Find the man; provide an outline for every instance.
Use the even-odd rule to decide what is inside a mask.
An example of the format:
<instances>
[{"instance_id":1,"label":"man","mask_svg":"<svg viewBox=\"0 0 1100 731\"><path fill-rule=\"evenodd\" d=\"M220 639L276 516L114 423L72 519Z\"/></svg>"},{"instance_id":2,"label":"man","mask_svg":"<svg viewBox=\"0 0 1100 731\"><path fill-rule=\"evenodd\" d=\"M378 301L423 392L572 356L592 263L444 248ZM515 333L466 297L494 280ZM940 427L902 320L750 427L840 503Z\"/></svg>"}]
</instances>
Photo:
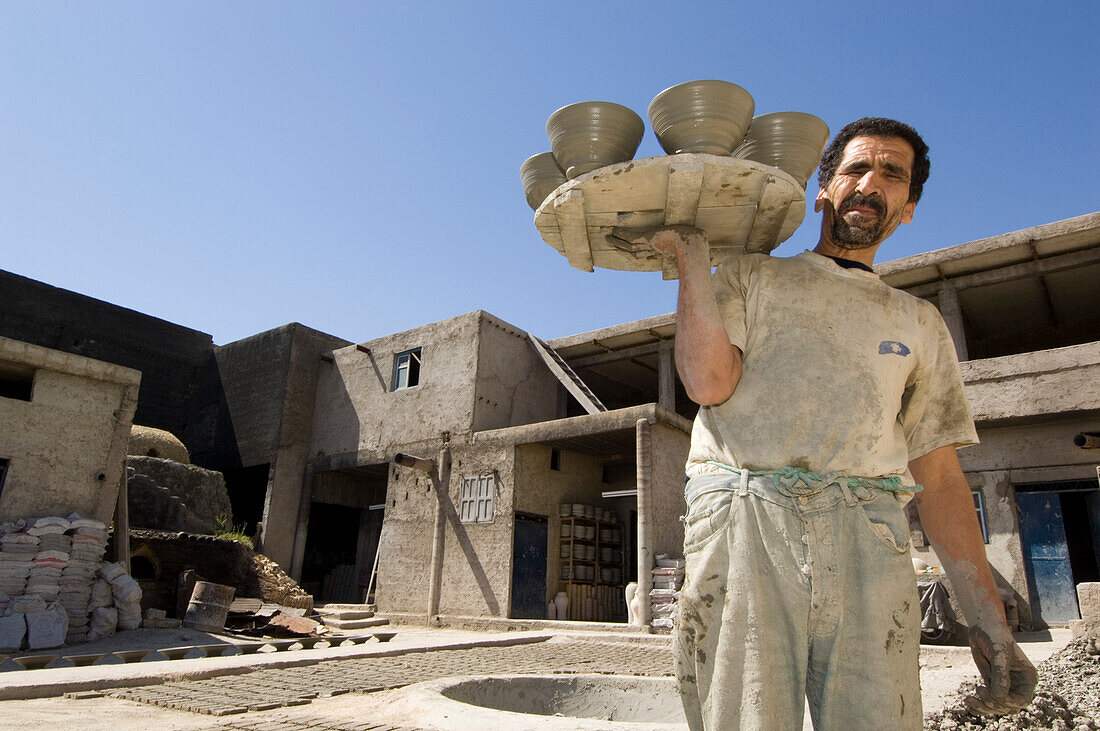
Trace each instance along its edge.
<instances>
[{"instance_id":1,"label":"man","mask_svg":"<svg viewBox=\"0 0 1100 731\"><path fill-rule=\"evenodd\" d=\"M677 259L680 274L676 353L677 368L687 392L701 407L693 429L686 490L685 547L687 578L679 603L677 676L689 724L694 729L800 729L807 698L815 729L920 729L922 722L918 667L920 613L903 505L915 495L925 531L945 567L971 630L971 647L983 680L971 707L983 713L1007 713L1029 704L1037 674L1013 640L985 555L971 496L954 449L977 442L950 336L934 305L882 284L871 268L877 248L899 225L911 221L929 170L926 144L911 127L892 120L865 117L843 128L823 155L815 210L823 214L820 239L814 251L787 259L751 254L725 262L712 277L705 233L686 227L667 227L638 239Z\"/></svg>"}]
</instances>

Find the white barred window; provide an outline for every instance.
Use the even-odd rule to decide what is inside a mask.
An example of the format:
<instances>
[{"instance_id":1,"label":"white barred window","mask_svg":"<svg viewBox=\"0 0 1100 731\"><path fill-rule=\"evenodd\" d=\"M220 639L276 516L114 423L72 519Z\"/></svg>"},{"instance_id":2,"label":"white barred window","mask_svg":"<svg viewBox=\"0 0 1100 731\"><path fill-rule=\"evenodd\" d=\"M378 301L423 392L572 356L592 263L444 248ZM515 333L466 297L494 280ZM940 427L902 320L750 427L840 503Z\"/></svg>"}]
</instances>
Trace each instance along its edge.
<instances>
[{"instance_id":1,"label":"white barred window","mask_svg":"<svg viewBox=\"0 0 1100 731\"><path fill-rule=\"evenodd\" d=\"M493 523L494 498L496 489L496 473L490 473L485 475L463 478L459 507L460 519L462 523Z\"/></svg>"}]
</instances>

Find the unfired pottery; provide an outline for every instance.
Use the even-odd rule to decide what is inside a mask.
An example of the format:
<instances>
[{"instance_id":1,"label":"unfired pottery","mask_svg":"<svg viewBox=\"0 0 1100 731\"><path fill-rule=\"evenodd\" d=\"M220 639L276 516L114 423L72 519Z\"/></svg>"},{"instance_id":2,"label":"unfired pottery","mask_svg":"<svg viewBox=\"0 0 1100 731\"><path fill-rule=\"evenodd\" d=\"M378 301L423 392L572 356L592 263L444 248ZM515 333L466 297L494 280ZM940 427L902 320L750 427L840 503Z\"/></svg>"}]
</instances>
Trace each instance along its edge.
<instances>
[{"instance_id":1,"label":"unfired pottery","mask_svg":"<svg viewBox=\"0 0 1100 731\"><path fill-rule=\"evenodd\" d=\"M800 182L804 188L809 178L818 164L829 137L829 130L824 121L812 115L798 112L777 112L754 117L744 140L733 152L733 157L747 159L780 168Z\"/></svg>"},{"instance_id":2,"label":"unfired pottery","mask_svg":"<svg viewBox=\"0 0 1100 731\"><path fill-rule=\"evenodd\" d=\"M568 618L569 599L567 594L564 592L559 592L554 598L554 603L556 606L556 614L557 618L563 620Z\"/></svg>"},{"instance_id":3,"label":"unfired pottery","mask_svg":"<svg viewBox=\"0 0 1100 731\"><path fill-rule=\"evenodd\" d=\"M644 135L644 123L636 113L626 107L610 102L590 101L572 104L558 109L548 119L546 129L555 158L569 180L601 167L632 159Z\"/></svg>"},{"instance_id":4,"label":"unfired pottery","mask_svg":"<svg viewBox=\"0 0 1100 731\"><path fill-rule=\"evenodd\" d=\"M520 172L526 200L532 209L536 210L550 193L566 181L566 176L550 151L534 155L521 164Z\"/></svg>"},{"instance_id":5,"label":"unfired pottery","mask_svg":"<svg viewBox=\"0 0 1100 731\"><path fill-rule=\"evenodd\" d=\"M648 114L654 132L664 150L669 154L694 153L729 155L740 142L748 129L754 110L754 100L746 90L736 84L719 80L699 80L683 83L666 89L657 95L649 105Z\"/></svg>"}]
</instances>

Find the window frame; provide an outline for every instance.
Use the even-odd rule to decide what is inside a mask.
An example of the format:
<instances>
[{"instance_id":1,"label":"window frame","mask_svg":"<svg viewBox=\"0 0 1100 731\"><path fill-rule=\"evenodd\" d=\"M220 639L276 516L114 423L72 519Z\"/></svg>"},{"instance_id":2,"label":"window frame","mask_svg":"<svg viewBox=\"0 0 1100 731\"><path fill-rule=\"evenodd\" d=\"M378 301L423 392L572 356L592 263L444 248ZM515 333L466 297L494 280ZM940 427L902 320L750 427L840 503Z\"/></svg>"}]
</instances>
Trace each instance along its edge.
<instances>
[{"instance_id":1,"label":"window frame","mask_svg":"<svg viewBox=\"0 0 1100 731\"><path fill-rule=\"evenodd\" d=\"M474 476L463 476L462 481L458 510L460 522L464 524L490 524L494 522L495 504L498 476L495 471Z\"/></svg>"},{"instance_id":2,"label":"window frame","mask_svg":"<svg viewBox=\"0 0 1100 731\"><path fill-rule=\"evenodd\" d=\"M983 539L984 544L988 545L990 543L984 492L980 489L971 489L971 493L979 524Z\"/></svg>"},{"instance_id":3,"label":"window frame","mask_svg":"<svg viewBox=\"0 0 1100 731\"><path fill-rule=\"evenodd\" d=\"M408 390L419 386L423 360L421 346L399 352L394 355L391 389L392 392ZM413 373L413 365L415 361L415 383L409 383L410 377ZM404 373L404 383L401 382L402 373Z\"/></svg>"}]
</instances>

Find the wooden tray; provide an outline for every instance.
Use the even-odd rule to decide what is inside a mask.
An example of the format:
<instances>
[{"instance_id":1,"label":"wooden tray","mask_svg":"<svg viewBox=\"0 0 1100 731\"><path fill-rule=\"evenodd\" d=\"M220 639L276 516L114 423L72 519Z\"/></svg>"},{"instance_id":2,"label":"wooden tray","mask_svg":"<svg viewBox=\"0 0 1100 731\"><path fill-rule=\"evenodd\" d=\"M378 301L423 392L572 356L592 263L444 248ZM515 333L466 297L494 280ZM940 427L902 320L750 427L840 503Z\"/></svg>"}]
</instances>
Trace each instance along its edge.
<instances>
[{"instance_id":1,"label":"wooden tray","mask_svg":"<svg viewBox=\"0 0 1100 731\"><path fill-rule=\"evenodd\" d=\"M713 265L731 255L752 252L768 253L792 235L805 217L805 190L785 171L753 161L723 156L684 153L629 161L600 168L562 184L545 199L535 214L535 224L542 238L578 269L591 272L594 267L631 271L663 271L665 279L677 278L675 259L664 257L650 247L632 246L610 235L615 227L650 228L665 225L693 225L707 232Z\"/></svg>"}]
</instances>

